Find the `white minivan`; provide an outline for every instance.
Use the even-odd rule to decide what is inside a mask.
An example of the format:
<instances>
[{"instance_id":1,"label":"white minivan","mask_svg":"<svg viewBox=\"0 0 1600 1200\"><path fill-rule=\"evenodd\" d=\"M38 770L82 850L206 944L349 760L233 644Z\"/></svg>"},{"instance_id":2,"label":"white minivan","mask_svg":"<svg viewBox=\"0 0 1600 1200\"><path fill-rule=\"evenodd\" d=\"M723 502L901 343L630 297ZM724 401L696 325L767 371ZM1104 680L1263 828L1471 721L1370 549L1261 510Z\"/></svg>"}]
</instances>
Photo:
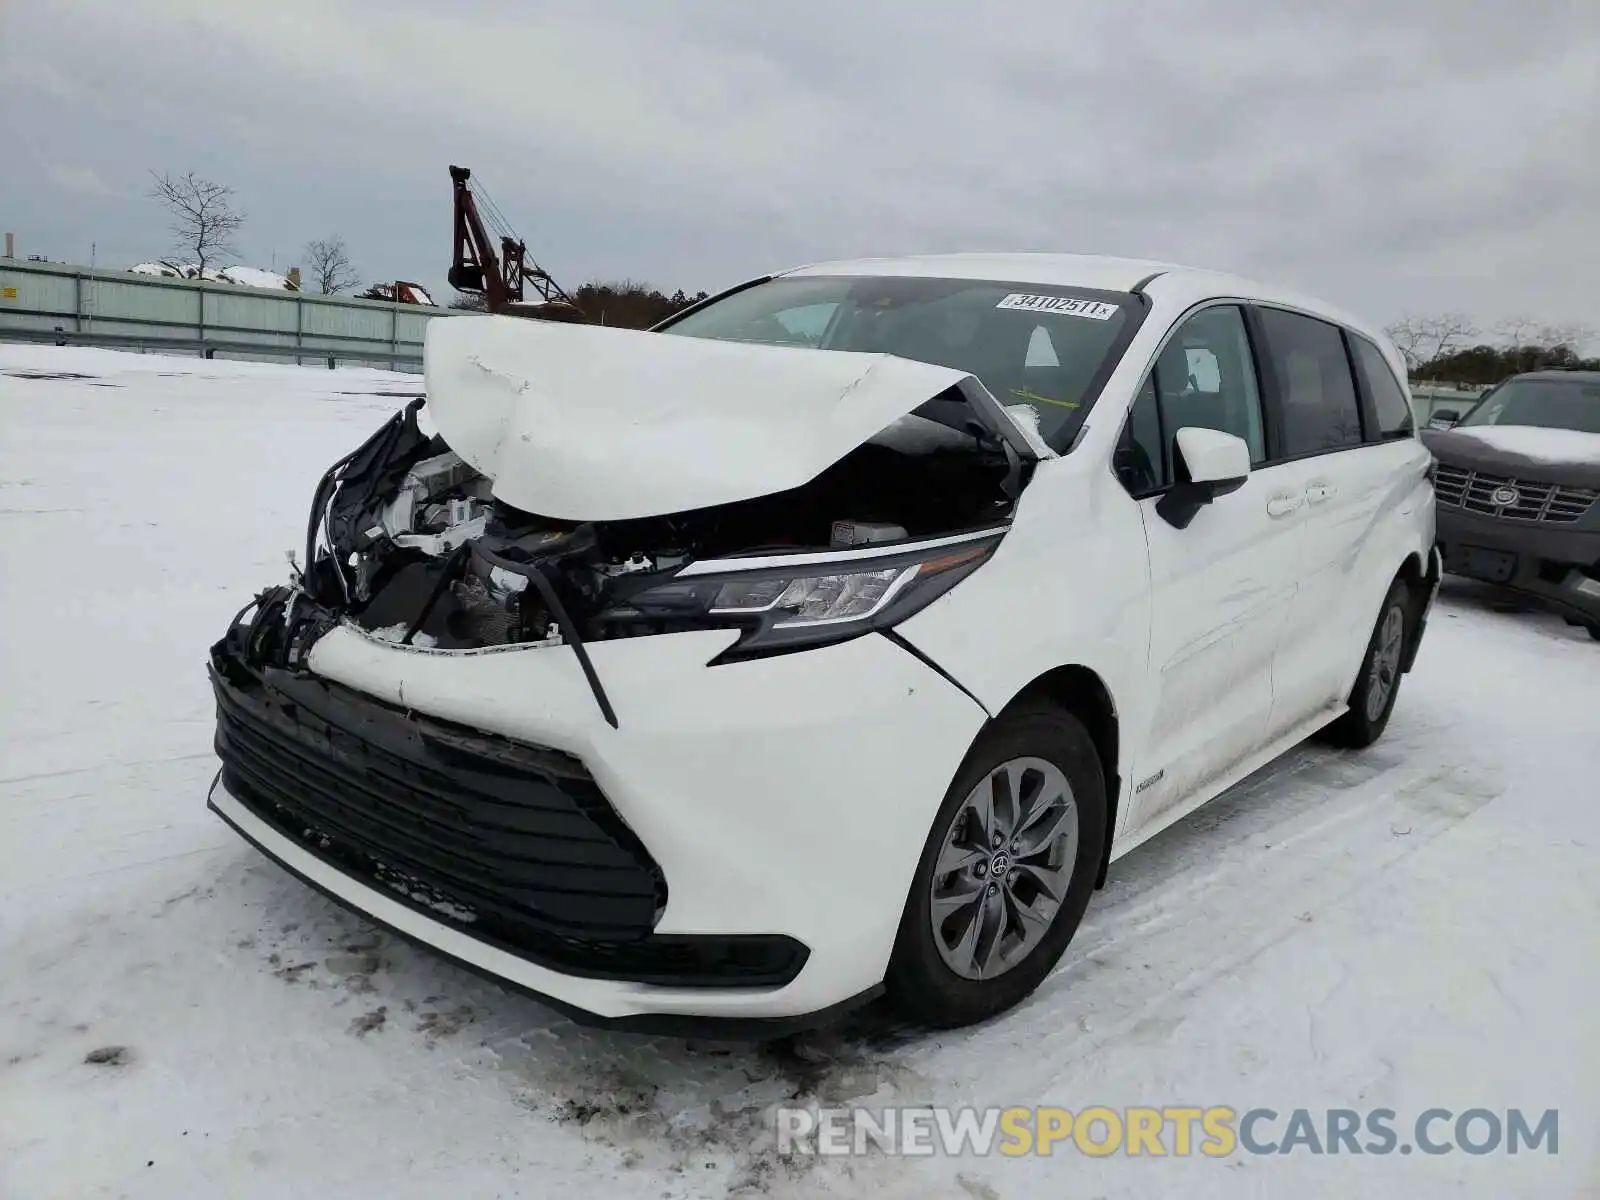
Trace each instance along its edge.
<instances>
[{"instance_id":1,"label":"white minivan","mask_svg":"<svg viewBox=\"0 0 1600 1200\"><path fill-rule=\"evenodd\" d=\"M258 594L210 652L221 769L208 803L233 829L309 884L380 923L589 1021L632 1028L784 1032L883 996L912 1022L970 1024L1016 1005L1053 969L1115 859L1313 733L1358 748L1382 734L1439 584L1430 455L1418 440L1401 358L1379 331L1318 301L1231 276L1144 261L1019 253L825 263L755 280L696 305L649 332L493 316L440 317L427 326L426 392L327 472L313 496L303 555L288 584Z\"/></svg>"}]
</instances>

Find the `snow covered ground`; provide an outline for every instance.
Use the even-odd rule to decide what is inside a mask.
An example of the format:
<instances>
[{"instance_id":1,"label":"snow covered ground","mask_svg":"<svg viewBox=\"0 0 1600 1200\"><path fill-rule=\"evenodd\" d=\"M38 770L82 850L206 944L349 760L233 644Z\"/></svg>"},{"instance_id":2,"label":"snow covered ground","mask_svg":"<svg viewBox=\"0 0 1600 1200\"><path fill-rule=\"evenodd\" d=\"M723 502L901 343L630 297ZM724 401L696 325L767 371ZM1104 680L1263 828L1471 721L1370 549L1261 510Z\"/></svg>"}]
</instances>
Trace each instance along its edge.
<instances>
[{"instance_id":1,"label":"snow covered ground","mask_svg":"<svg viewBox=\"0 0 1600 1200\"><path fill-rule=\"evenodd\" d=\"M419 387L416 377L0 345L0 1081L0 1197L476 1197L822 1195L964 1200L1162 1196L1600 1196L1600 856L1600 644L1545 616L1497 612L1478 591L1449 586L1385 741L1362 756L1305 748L1118 863L1061 967L1026 1006L985 1029L911 1038L864 1019L792 1045L756 1047L593 1033L374 930L268 864L203 808L214 765L204 650L256 587L282 577L317 475ZM1091 1158L1065 1147L1050 1157L778 1161L770 1150L770 1106L792 1099L866 1103L1393 1108L1404 1123L1426 1108L1560 1109L1559 1154Z\"/></svg>"}]
</instances>

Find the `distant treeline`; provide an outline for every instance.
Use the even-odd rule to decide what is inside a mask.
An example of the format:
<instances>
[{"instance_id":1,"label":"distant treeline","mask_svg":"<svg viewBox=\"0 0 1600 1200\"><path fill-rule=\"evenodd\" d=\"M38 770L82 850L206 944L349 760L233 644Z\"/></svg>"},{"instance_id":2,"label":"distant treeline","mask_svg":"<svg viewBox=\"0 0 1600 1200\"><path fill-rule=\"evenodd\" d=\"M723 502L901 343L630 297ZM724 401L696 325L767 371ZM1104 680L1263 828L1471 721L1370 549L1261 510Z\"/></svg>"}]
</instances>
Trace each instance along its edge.
<instances>
[{"instance_id":1,"label":"distant treeline","mask_svg":"<svg viewBox=\"0 0 1600 1200\"><path fill-rule=\"evenodd\" d=\"M1518 373L1548 369L1567 369L1600 370L1600 358L1583 358L1567 345L1547 346L1526 345L1511 347L1500 347L1481 344L1449 353L1419 364L1411 370L1412 379L1483 386L1490 386Z\"/></svg>"},{"instance_id":2,"label":"distant treeline","mask_svg":"<svg viewBox=\"0 0 1600 1200\"><path fill-rule=\"evenodd\" d=\"M690 295L680 288L669 295L658 289L636 281L589 281L570 294L589 323L635 329L649 328L677 312L707 297L705 290ZM450 303L452 308L481 312L484 307L483 297L463 293Z\"/></svg>"},{"instance_id":3,"label":"distant treeline","mask_svg":"<svg viewBox=\"0 0 1600 1200\"><path fill-rule=\"evenodd\" d=\"M1497 322L1491 330L1494 342L1483 340L1479 326L1467 313L1449 312L1405 316L1384 329L1404 357L1412 380L1490 386L1518 373L1546 369L1600 369L1600 359L1583 358L1576 348L1594 341L1594 330L1580 323L1551 323L1528 316L1509 316Z\"/></svg>"}]
</instances>

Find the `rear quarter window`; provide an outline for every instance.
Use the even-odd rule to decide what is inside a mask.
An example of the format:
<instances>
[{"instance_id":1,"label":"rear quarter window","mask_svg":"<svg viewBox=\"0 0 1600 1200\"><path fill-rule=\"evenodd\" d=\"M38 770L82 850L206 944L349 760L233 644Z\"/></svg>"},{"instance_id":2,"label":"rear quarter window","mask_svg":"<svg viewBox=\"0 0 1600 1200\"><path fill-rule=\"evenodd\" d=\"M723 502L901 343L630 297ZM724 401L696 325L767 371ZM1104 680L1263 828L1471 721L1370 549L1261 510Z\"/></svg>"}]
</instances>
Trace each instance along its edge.
<instances>
[{"instance_id":1,"label":"rear quarter window","mask_svg":"<svg viewBox=\"0 0 1600 1200\"><path fill-rule=\"evenodd\" d=\"M1357 367L1366 390L1372 401L1376 418L1375 441L1411 436L1414 431L1414 417L1407 393L1402 389L1389 363L1377 346L1359 335L1351 334L1350 338Z\"/></svg>"}]
</instances>

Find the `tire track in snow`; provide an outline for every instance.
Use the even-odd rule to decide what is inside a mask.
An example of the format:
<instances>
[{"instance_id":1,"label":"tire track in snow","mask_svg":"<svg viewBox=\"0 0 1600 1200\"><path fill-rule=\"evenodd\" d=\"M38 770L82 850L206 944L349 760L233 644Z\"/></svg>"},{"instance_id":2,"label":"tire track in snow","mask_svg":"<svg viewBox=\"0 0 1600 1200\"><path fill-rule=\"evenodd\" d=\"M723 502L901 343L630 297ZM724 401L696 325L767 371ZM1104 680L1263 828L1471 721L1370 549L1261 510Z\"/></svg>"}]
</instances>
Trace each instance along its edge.
<instances>
[{"instance_id":1,"label":"tire track in snow","mask_svg":"<svg viewBox=\"0 0 1600 1200\"><path fill-rule=\"evenodd\" d=\"M214 752L208 749L200 752L155 758L109 761L85 767L73 767L0 778L0 785L7 785L57 779L68 776L103 773L173 763L193 761L215 757Z\"/></svg>"},{"instance_id":2,"label":"tire track in snow","mask_svg":"<svg viewBox=\"0 0 1600 1200\"><path fill-rule=\"evenodd\" d=\"M572 1089L554 1119L575 1124L587 1141L616 1149L627 1165L661 1165L663 1154L682 1163L701 1153L715 1153L731 1166L729 1195L868 1194L915 1182L920 1196L928 1182L914 1160L778 1160L769 1139L772 1104L959 1103L951 1081L969 1077L1012 1103L1018 1095L1042 1095L1076 1064L1111 1046L1162 1037L1180 1022L1164 1015L1301 929L1304 913L1328 908L1466 818L1501 791L1498 780L1480 781L1471 768L1410 760L1400 744L1358 756L1308 747L1254 778L1114 865L1107 903L1097 905L1062 966L1015 1016L967 1033L937 1038L885 1039L859 1024L801 1039L800 1053L816 1056L811 1068L734 1050L718 1066L658 1043L645 1057L658 1059L651 1070L609 1037L590 1040L573 1076L546 1059L535 1068L539 1091ZM994 1073L996 1055L1006 1062L1007 1026L1030 1034L1029 1054L1013 1059L1021 1068ZM1217 953L1202 969L1190 969L1196 924L1203 922ZM1261 896L1294 898L1295 906L1261 920ZM501 1044L513 1062L533 1047ZM749 1084L715 1094L741 1075Z\"/></svg>"},{"instance_id":3,"label":"tire track in snow","mask_svg":"<svg viewBox=\"0 0 1600 1200\"><path fill-rule=\"evenodd\" d=\"M1003 1087L1008 1096L1041 1094L1078 1064L1121 1042L1161 1039L1182 1022L1181 1012L1197 994L1299 932L1318 911L1326 911L1461 822L1505 790L1497 773L1479 766L1410 761L1400 744L1359 757L1312 750L1246 783L1165 832L1112 865L1108 890L1102 894L1056 972L1015 1013L1016 1028L1031 1030L1033 1050L1020 1069L983 1085ZM1004 1037L1009 1017L965 1037L957 1052L993 1055L995 1036ZM1205 966L1192 968L1197 940L1213 947Z\"/></svg>"}]
</instances>

